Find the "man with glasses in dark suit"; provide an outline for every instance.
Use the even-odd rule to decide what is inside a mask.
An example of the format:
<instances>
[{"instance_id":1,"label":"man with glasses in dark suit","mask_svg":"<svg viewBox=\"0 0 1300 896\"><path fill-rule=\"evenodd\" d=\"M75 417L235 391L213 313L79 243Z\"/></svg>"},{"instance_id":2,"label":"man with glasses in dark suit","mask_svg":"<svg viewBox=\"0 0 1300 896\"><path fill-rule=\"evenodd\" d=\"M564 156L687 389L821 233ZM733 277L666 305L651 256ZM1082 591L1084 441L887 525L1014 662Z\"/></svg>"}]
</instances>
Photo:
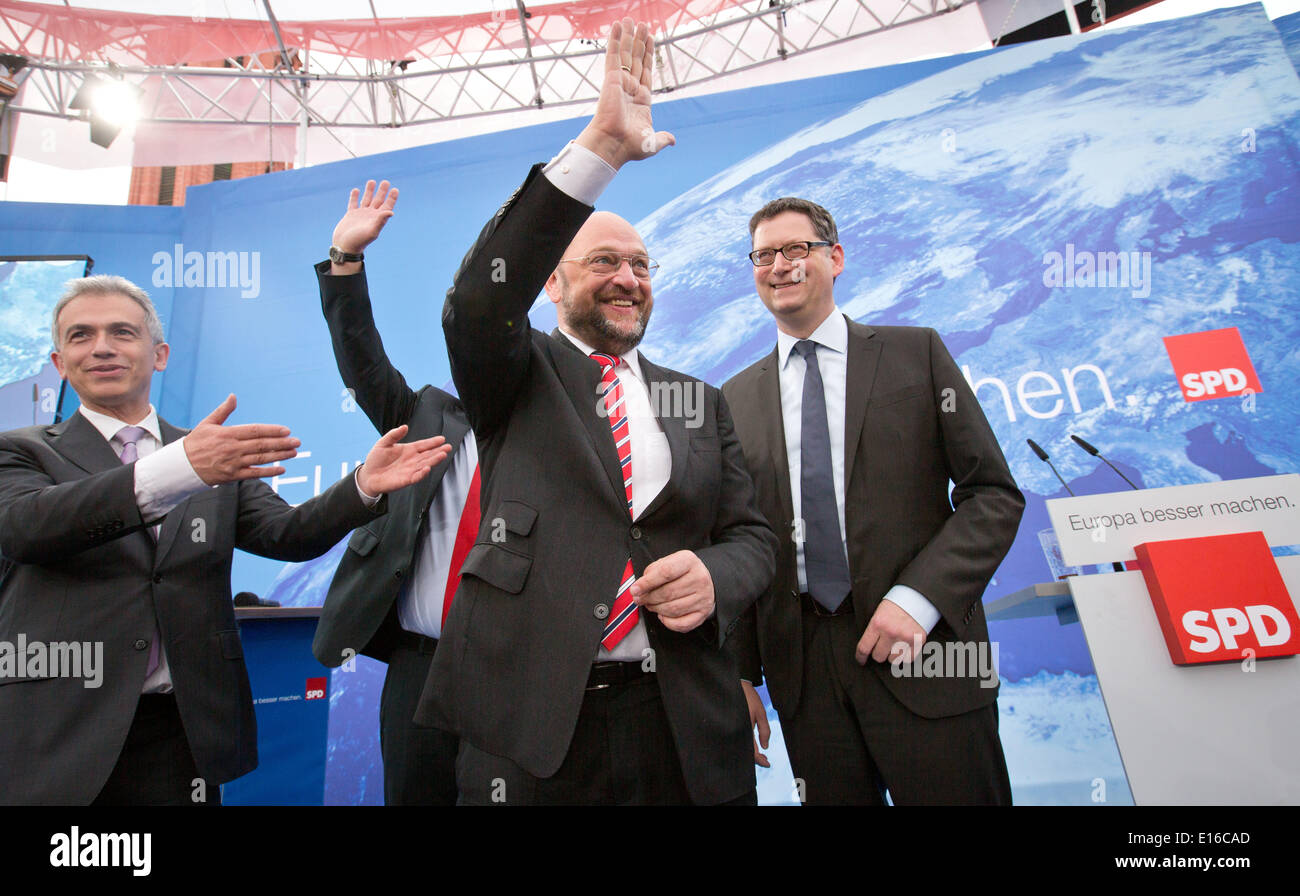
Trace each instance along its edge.
<instances>
[{"instance_id":1,"label":"man with glasses in dark suit","mask_svg":"<svg viewBox=\"0 0 1300 896\"><path fill-rule=\"evenodd\" d=\"M1024 504L994 435L958 367L932 328L861 325L836 309L832 286L846 263L834 221L824 207L790 196L767 204L750 219L754 287L777 324L777 348L723 385L758 493L759 509L782 538L774 584L747 615L736 640L752 719L765 746L768 721L755 686L766 680L804 802L812 804L883 804L886 791L895 804L1011 802L1009 781L997 730L997 673L981 663L928 675L918 653L991 657L981 599L984 589L1014 539ZM754 744L756 762L767 762Z\"/></svg>"}]
</instances>

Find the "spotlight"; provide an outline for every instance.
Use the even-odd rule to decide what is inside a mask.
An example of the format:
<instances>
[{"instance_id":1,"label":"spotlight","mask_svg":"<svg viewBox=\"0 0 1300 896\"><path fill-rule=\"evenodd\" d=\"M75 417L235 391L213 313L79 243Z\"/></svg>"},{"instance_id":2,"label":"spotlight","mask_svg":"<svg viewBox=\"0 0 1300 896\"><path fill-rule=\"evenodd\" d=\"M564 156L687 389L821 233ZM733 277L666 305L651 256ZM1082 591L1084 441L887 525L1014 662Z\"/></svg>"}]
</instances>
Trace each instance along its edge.
<instances>
[{"instance_id":1,"label":"spotlight","mask_svg":"<svg viewBox=\"0 0 1300 896\"><path fill-rule=\"evenodd\" d=\"M69 104L69 108L87 112L90 120L92 142L106 148L112 143L125 125L135 120L139 114L139 104L144 92L141 88L119 79L111 79L89 74Z\"/></svg>"}]
</instances>

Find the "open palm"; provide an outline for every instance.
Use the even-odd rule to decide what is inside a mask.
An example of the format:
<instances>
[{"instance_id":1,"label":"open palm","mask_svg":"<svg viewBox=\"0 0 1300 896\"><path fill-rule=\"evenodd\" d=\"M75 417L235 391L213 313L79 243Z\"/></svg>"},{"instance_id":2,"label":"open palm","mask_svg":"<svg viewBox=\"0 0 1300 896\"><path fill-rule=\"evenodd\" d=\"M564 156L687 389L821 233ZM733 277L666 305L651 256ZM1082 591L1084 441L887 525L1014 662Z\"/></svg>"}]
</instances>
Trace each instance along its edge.
<instances>
[{"instance_id":1,"label":"open palm","mask_svg":"<svg viewBox=\"0 0 1300 896\"><path fill-rule=\"evenodd\" d=\"M355 188L351 190L347 210L334 229L332 240L334 246L348 253L359 253L377 238L386 223L393 216L399 190L392 188L387 180L382 181L377 188L373 179L365 183L364 194Z\"/></svg>"},{"instance_id":2,"label":"open palm","mask_svg":"<svg viewBox=\"0 0 1300 896\"><path fill-rule=\"evenodd\" d=\"M445 460L451 453L451 447L442 436L406 443L399 442L409 430L405 424L384 434L370 450L363 465L358 471L358 485L367 495L382 495L418 482L435 466Z\"/></svg>"},{"instance_id":3,"label":"open palm","mask_svg":"<svg viewBox=\"0 0 1300 896\"><path fill-rule=\"evenodd\" d=\"M636 24L629 18L611 25L606 51L604 80L593 118L576 142L599 155L616 169L627 161L648 158L664 147L676 143L670 132L655 132L651 114L652 79L654 64L654 42L645 23Z\"/></svg>"}]
</instances>

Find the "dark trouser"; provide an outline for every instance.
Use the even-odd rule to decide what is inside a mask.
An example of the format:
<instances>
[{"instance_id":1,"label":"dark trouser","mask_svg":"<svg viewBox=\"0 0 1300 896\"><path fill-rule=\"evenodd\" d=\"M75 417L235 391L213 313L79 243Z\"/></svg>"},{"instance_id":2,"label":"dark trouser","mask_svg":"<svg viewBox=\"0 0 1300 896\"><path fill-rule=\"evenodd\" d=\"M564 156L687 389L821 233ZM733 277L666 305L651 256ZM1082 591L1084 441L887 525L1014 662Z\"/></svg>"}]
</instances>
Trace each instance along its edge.
<instances>
[{"instance_id":1,"label":"dark trouser","mask_svg":"<svg viewBox=\"0 0 1300 896\"><path fill-rule=\"evenodd\" d=\"M222 801L218 784L203 781L197 771L181 720L174 695L141 695L125 742L114 769L92 805L118 806L129 805L168 806L220 805Z\"/></svg>"},{"instance_id":2,"label":"dark trouser","mask_svg":"<svg viewBox=\"0 0 1300 896\"><path fill-rule=\"evenodd\" d=\"M509 760L483 752L465 741L456 767L462 805L685 805L691 802L681 770L681 765L654 674L638 674L639 663L601 664L604 669L596 669L585 695L570 748L558 772L549 778L535 778ZM753 790L732 803L740 805L755 805L757 796ZM612 666L627 667L621 673Z\"/></svg>"},{"instance_id":3,"label":"dark trouser","mask_svg":"<svg viewBox=\"0 0 1300 896\"><path fill-rule=\"evenodd\" d=\"M805 610L802 617L804 666L800 705L793 719L782 718L782 731L796 779L802 779L805 802L810 805L883 805L886 788L894 805L1010 805L1011 789L999 736L996 703L959 715L934 719L918 716L897 701L875 672L857 665L854 652L861 635L852 612L830 618Z\"/></svg>"},{"instance_id":4,"label":"dark trouser","mask_svg":"<svg viewBox=\"0 0 1300 896\"><path fill-rule=\"evenodd\" d=\"M412 721L438 641L404 632L390 657L381 699L380 720L381 751L384 765L384 793L386 805L455 805L457 797L456 780L456 762L458 739L454 734L440 729L417 726Z\"/></svg>"}]
</instances>

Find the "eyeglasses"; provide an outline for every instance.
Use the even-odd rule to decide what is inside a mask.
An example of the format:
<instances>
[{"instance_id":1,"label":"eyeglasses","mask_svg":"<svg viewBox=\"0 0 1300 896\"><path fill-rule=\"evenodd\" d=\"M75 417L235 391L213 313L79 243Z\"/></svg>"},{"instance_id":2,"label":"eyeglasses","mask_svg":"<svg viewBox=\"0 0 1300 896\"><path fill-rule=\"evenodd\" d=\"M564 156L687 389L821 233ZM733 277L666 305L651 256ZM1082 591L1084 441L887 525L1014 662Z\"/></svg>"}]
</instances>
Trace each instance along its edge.
<instances>
[{"instance_id":1,"label":"eyeglasses","mask_svg":"<svg viewBox=\"0 0 1300 896\"><path fill-rule=\"evenodd\" d=\"M627 262L633 274L639 279L648 280L660 268L657 262L645 255L625 255L601 252L579 258L561 259L561 263L567 262L580 264L593 273L599 275L606 275L615 273L621 269L623 262Z\"/></svg>"},{"instance_id":2,"label":"eyeglasses","mask_svg":"<svg viewBox=\"0 0 1300 896\"><path fill-rule=\"evenodd\" d=\"M827 241L798 241L786 245L779 249L761 249L755 250L747 255L755 267L759 267L773 265L778 251L787 259L793 261L807 257L810 253L811 249L817 247L827 247L833 244Z\"/></svg>"}]
</instances>

